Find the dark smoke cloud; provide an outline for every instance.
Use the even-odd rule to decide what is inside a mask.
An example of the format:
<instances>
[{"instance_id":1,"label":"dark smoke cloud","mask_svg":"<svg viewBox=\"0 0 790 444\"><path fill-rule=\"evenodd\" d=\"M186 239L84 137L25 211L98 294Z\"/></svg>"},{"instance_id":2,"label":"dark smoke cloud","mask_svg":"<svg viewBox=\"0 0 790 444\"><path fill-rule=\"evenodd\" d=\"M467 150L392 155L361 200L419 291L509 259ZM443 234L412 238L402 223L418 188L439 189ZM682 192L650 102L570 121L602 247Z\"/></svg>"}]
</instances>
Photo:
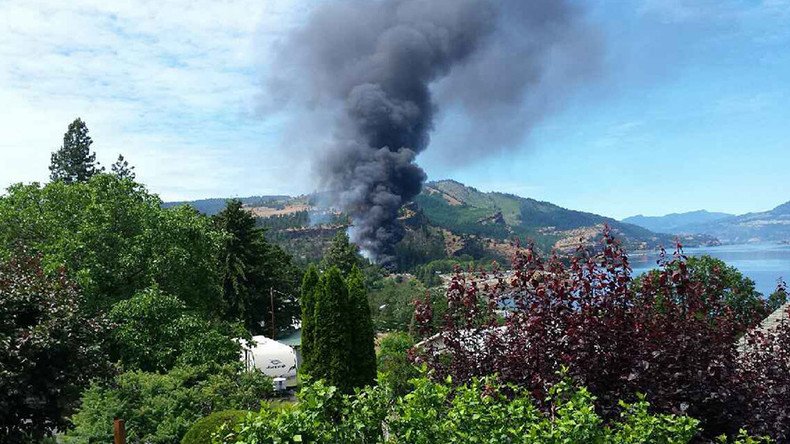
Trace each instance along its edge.
<instances>
[{"instance_id":1,"label":"dark smoke cloud","mask_svg":"<svg viewBox=\"0 0 790 444\"><path fill-rule=\"evenodd\" d=\"M475 126L476 142L453 146L454 157L470 156L495 150L515 142L540 117L574 80L587 76L597 57L594 34L586 28L576 7L566 0L342 0L322 3L307 19L304 25L288 36L278 52L277 75L269 80L270 93L281 99L295 101L313 109L327 110L335 116L330 139L314 159L320 183L335 204L352 217L351 237L376 263L391 265L394 245L403 237L397 218L400 207L418 194L426 177L414 158L428 146L437 110L455 106Z\"/></svg>"}]
</instances>

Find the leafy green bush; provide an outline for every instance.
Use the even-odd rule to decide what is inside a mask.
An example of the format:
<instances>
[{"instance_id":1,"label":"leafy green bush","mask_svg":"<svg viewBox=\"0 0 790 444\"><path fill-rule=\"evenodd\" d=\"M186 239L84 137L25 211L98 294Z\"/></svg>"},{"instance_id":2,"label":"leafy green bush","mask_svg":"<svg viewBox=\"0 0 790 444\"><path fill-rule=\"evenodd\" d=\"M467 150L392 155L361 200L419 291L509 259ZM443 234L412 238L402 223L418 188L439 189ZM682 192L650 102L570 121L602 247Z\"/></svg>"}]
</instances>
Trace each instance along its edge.
<instances>
[{"instance_id":1,"label":"leafy green bush","mask_svg":"<svg viewBox=\"0 0 790 444\"><path fill-rule=\"evenodd\" d=\"M227 410L215 412L199 420L192 425L181 441L181 444L211 444L213 435L220 431L223 426L233 428L238 423L242 421L248 414L252 414L253 412L241 410Z\"/></svg>"},{"instance_id":2,"label":"leafy green bush","mask_svg":"<svg viewBox=\"0 0 790 444\"><path fill-rule=\"evenodd\" d=\"M149 373L137 371L124 373L116 377L110 385L97 383L84 392L80 409L71 419L74 428L66 433L65 443L112 442L112 431L113 417L125 419L129 442L170 443L178 442L193 423L214 411L233 409L258 410L261 402L272 394L271 379L258 372L240 372L237 366L228 365L223 367L178 367L165 374Z\"/></svg>"},{"instance_id":3,"label":"leafy green bush","mask_svg":"<svg viewBox=\"0 0 790 444\"><path fill-rule=\"evenodd\" d=\"M276 412L266 407L256 415L248 417L232 432L226 429L222 437L223 442L236 444L309 442L370 443L376 442L422 444L445 443L656 443L687 443L697 434L698 421L684 416L650 414L648 403L642 398L634 404L621 403L622 413L620 420L607 423L595 412L593 396L584 388L576 388L566 381L553 386L548 398L537 404L526 391L514 386L500 384L492 378L474 379L465 385L455 386L449 381L438 382L422 377L413 380L415 390L407 395L394 398L386 387L367 388L353 396L342 395L335 389L319 382L305 387L300 394L300 403L294 407Z\"/></svg>"},{"instance_id":4,"label":"leafy green bush","mask_svg":"<svg viewBox=\"0 0 790 444\"><path fill-rule=\"evenodd\" d=\"M114 357L118 359L126 370L159 371L166 371L177 365L225 364L237 361L240 351L240 345L231 338L235 336L228 325L215 325L197 315L189 313L184 303L176 297L164 294L157 288L150 288L114 305L110 313L110 318L116 326L112 333L114 345Z\"/></svg>"},{"instance_id":5,"label":"leafy green bush","mask_svg":"<svg viewBox=\"0 0 790 444\"><path fill-rule=\"evenodd\" d=\"M383 337L380 341L378 355L378 379L379 383L389 386L396 394L401 395L406 393L411 390L412 386L410 380L420 375L419 371L411 362L408 355L409 350L414 346L414 341L410 335L402 332L393 332Z\"/></svg>"}]
</instances>

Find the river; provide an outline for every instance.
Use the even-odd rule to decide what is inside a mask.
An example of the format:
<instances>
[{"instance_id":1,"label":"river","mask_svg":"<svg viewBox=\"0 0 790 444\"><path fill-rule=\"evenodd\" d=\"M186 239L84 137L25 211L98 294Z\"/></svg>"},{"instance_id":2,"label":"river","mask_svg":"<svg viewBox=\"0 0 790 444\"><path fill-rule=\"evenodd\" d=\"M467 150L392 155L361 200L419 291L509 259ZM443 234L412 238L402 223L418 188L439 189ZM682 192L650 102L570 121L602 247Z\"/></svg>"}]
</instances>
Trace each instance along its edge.
<instances>
[{"instance_id":1,"label":"river","mask_svg":"<svg viewBox=\"0 0 790 444\"><path fill-rule=\"evenodd\" d=\"M684 248L684 253L688 256L708 255L715 257L736 268L744 275L752 279L755 283L756 289L767 296L775 290L778 278L782 277L790 283L790 245L770 244L744 244L742 245L727 245L712 247ZM657 266L658 252L629 254L634 277Z\"/></svg>"}]
</instances>

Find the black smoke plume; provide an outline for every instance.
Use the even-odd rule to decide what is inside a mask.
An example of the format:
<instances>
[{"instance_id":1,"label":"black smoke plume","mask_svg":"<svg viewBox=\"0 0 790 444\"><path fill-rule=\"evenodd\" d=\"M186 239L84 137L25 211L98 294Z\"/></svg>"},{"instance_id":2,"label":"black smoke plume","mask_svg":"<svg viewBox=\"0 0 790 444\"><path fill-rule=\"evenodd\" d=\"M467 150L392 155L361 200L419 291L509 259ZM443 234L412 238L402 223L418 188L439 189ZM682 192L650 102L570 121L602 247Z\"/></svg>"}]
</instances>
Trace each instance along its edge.
<instances>
[{"instance_id":1,"label":"black smoke plume","mask_svg":"<svg viewBox=\"0 0 790 444\"><path fill-rule=\"evenodd\" d=\"M598 52L596 35L585 24L575 2L560 0L344 0L323 2L313 10L305 22L286 37L278 51L275 75L269 80L270 94L304 104L321 114L331 114L332 128L325 129L331 138L313 159L320 183L334 205L351 215L351 237L374 262L392 266L394 246L404 236L397 219L400 207L418 194L426 177L414 158L428 146L437 111L448 107L465 116L477 136L452 147L452 156L459 159L494 152L513 144L580 79L593 72ZM315 127L299 121L299 129Z\"/></svg>"}]
</instances>

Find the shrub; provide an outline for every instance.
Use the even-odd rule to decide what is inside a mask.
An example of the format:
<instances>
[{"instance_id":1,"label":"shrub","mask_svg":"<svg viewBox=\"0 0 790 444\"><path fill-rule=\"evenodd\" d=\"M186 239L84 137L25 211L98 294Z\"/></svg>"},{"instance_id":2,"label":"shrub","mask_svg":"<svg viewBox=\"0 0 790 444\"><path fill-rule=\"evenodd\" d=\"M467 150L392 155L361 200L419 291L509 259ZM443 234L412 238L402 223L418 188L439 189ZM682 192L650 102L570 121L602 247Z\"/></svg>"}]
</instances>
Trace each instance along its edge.
<instances>
[{"instance_id":1,"label":"shrub","mask_svg":"<svg viewBox=\"0 0 790 444\"><path fill-rule=\"evenodd\" d=\"M573 387L567 380L553 386L544 402L551 406L548 415L536 407L529 392L515 386L503 385L492 378L472 378L467 384L455 385L449 381L438 382L422 377L414 380L415 390L410 394L392 399L390 393L383 387L368 388L351 396L339 394L334 388L318 383L306 386L300 394L300 403L293 408L276 412L265 408L257 415L246 417L233 433L226 431L222 442L235 444L284 442L387 443L431 444L436 443L492 443L512 442L535 443L687 443L697 433L697 421L684 416L654 415L648 412L649 405L642 399L632 405L624 404L621 418L607 426L594 409L594 398L587 390Z\"/></svg>"},{"instance_id":2,"label":"shrub","mask_svg":"<svg viewBox=\"0 0 790 444\"><path fill-rule=\"evenodd\" d=\"M0 261L0 377L0 442L22 442L28 439L39 443L52 429L66 427L64 417L72 412L80 393L89 383L91 378L109 375L110 367L102 349L103 338L108 330L104 318L87 316L80 309L81 293L62 271L49 275L43 271L39 256L30 256L24 251L8 261Z\"/></svg>"},{"instance_id":3,"label":"shrub","mask_svg":"<svg viewBox=\"0 0 790 444\"><path fill-rule=\"evenodd\" d=\"M414 366L409 357L409 351L414 345L414 341L408 334L401 332L394 332L388 334L382 338L379 345L378 360L378 380L380 384L386 385L392 389L395 394L401 395L406 393L412 389L410 380L420 375L418 369Z\"/></svg>"},{"instance_id":4,"label":"shrub","mask_svg":"<svg viewBox=\"0 0 790 444\"><path fill-rule=\"evenodd\" d=\"M755 330L746 335L740 360L740 373L742 380L743 395L746 400L746 424L751 431L769 435L781 442L790 442L790 320L785 320L774 327L766 330ZM790 316L790 307L787 307L787 315Z\"/></svg>"},{"instance_id":5,"label":"shrub","mask_svg":"<svg viewBox=\"0 0 790 444\"><path fill-rule=\"evenodd\" d=\"M254 412L239 410L226 410L213 413L199 420L192 425L182 439L180 444L212 444L212 437L216 434L224 427L232 429L248 415Z\"/></svg>"},{"instance_id":6,"label":"shrub","mask_svg":"<svg viewBox=\"0 0 790 444\"><path fill-rule=\"evenodd\" d=\"M114 357L118 359L126 370L136 370L161 372L169 370L177 364L185 365L218 364L237 362L240 351L240 345L233 340L231 329L228 325L215 325L199 316L188 312L185 304L176 297L162 293L158 288L154 287L138 293L131 298L120 302L113 306L109 316L116 326L112 332Z\"/></svg>"},{"instance_id":7,"label":"shrub","mask_svg":"<svg viewBox=\"0 0 790 444\"><path fill-rule=\"evenodd\" d=\"M74 428L66 433L65 443L111 442L113 418L117 417L125 420L129 442L168 443L178 442L193 423L212 412L230 409L258 410L261 402L272 394L271 380L260 373L239 371L237 366L218 367L179 367L165 374L150 373L137 371L124 373L115 378L112 384L94 384L84 393L79 411L71 418Z\"/></svg>"},{"instance_id":8,"label":"shrub","mask_svg":"<svg viewBox=\"0 0 790 444\"><path fill-rule=\"evenodd\" d=\"M602 415L610 420L620 414L619 400L636 401L633 393L644 393L658 412L686 414L699 419L707 437L736 432L743 413L738 399L736 355L736 339L757 316L748 310L757 309L753 303L738 304L738 312L732 308L731 292L706 290L723 279L715 275L723 270L712 266L704 280L690 272L680 246L674 258L664 260L659 271L646 275L637 286L633 284L627 255L607 231L597 253L580 248L570 260L565 262L554 256L544 261L531 246L514 255L512 278L501 273L455 274L446 295L448 307L439 334L424 347L418 357L434 371L435 377L452 376L454 382L462 383L474 377L496 374L543 399L557 380L558 371L565 366L576 382L590 390ZM435 321L427 304L418 304L416 312L423 334L430 330Z\"/></svg>"}]
</instances>

